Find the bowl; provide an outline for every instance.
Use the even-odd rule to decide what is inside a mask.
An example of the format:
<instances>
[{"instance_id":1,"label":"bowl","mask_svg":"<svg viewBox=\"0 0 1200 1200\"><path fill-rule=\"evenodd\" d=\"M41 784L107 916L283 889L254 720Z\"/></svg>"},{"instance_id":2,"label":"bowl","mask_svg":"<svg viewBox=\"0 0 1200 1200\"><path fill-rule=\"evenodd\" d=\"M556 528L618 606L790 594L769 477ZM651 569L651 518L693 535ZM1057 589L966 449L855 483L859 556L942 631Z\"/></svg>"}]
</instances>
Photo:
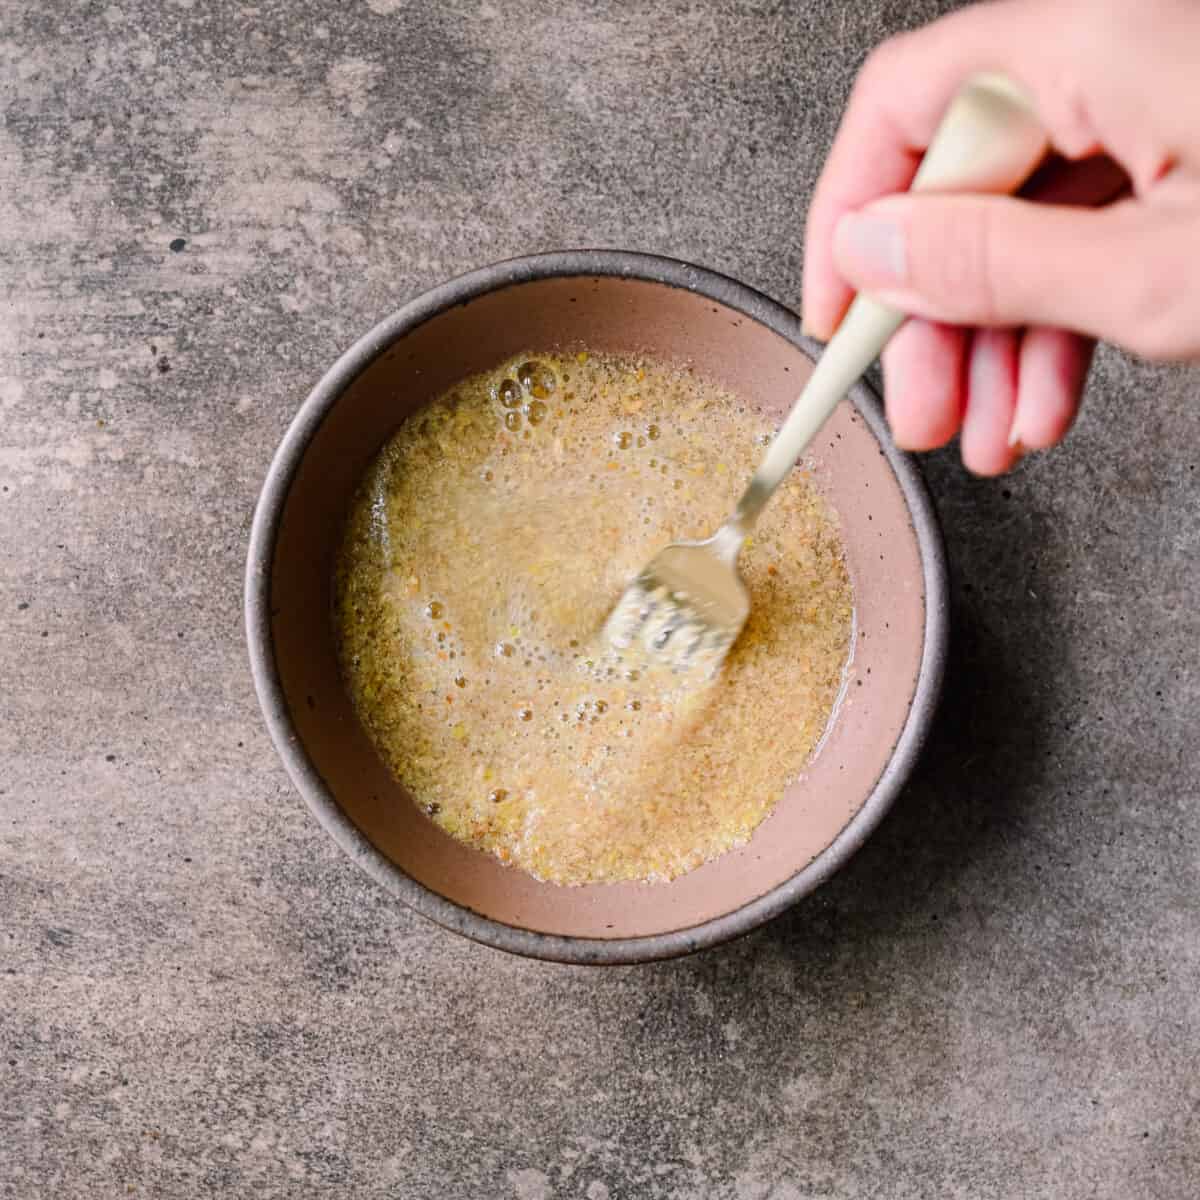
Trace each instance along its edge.
<instances>
[{"instance_id":1,"label":"bowl","mask_svg":"<svg viewBox=\"0 0 1200 1200\"><path fill-rule=\"evenodd\" d=\"M411 908L451 930L507 951L569 963L625 963L677 956L740 935L770 919L823 882L860 847L895 799L927 735L939 693L947 644L947 583L940 528L919 471L889 442L876 396L861 383L835 413L807 457L814 480L839 517L856 601L853 659L843 697L815 759L746 844L668 883L625 883L564 887L544 882L452 839L422 814L385 767L358 722L340 676L331 613L332 565L352 495L372 458L407 415L460 380L521 351L580 346L686 363L771 414L783 417L804 382L820 346L801 334L794 314L756 291L711 271L660 257L618 251L569 251L522 258L486 267L428 291L371 330L338 360L305 400L273 458L254 517L248 556L245 603L249 651L256 688L271 736L291 777L324 828L365 871Z\"/></svg>"}]
</instances>

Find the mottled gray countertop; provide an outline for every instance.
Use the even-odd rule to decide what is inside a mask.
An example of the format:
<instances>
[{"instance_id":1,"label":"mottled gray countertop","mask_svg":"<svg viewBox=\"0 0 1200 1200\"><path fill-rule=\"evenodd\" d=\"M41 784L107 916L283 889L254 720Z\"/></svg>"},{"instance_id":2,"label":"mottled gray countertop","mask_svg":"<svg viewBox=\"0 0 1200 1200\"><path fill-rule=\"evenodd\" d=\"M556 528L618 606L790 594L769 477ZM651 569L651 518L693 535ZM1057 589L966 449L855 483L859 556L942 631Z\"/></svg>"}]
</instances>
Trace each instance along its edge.
<instances>
[{"instance_id":1,"label":"mottled gray countertop","mask_svg":"<svg viewBox=\"0 0 1200 1200\"><path fill-rule=\"evenodd\" d=\"M357 334L421 289L468 268L516 253L583 244L643 248L705 263L796 303L805 205L857 64L886 32L933 15L933 4L422 0L3 0L0 25L0 1196L556 1198L1112 1197L1193 1200L1200 1185L1200 376L1102 352L1075 436L1002 482L969 479L949 451L926 460L954 564L955 647L947 700L920 772L874 840L835 881L771 926L733 945L674 963L599 972L522 961L460 940L407 913L336 851L285 778L258 717L241 632L241 571L252 504L274 446L310 384Z\"/></svg>"}]
</instances>

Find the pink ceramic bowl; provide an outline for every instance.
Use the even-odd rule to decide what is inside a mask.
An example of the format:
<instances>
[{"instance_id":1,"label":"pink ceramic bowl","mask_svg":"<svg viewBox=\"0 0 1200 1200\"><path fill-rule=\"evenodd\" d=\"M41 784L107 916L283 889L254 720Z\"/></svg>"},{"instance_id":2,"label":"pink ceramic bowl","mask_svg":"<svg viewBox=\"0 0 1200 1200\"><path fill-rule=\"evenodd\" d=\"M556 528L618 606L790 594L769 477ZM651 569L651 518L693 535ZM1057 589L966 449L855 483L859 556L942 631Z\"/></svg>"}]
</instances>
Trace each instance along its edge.
<instances>
[{"instance_id":1,"label":"pink ceramic bowl","mask_svg":"<svg viewBox=\"0 0 1200 1200\"><path fill-rule=\"evenodd\" d=\"M576 250L504 262L449 282L416 299L367 334L336 363L303 404L274 458L256 511L247 567L246 618L254 679L270 732L290 774L320 822L357 863L410 907L453 931L516 953L570 962L621 963L679 955L739 935L771 918L824 881L863 843L896 797L929 730L942 678L947 639L946 571L936 515L915 464L891 446L875 396L860 384L832 418L809 456L813 477L839 516L857 601L851 683L817 757L747 844L670 883L566 887L543 883L451 839L420 813L382 764L356 718L340 679L330 614L332 564L350 499L369 461L408 413L461 379L522 350L574 345L685 362L771 414L787 412L820 348L801 334L794 314L736 281L680 262L625 252Z\"/></svg>"}]
</instances>

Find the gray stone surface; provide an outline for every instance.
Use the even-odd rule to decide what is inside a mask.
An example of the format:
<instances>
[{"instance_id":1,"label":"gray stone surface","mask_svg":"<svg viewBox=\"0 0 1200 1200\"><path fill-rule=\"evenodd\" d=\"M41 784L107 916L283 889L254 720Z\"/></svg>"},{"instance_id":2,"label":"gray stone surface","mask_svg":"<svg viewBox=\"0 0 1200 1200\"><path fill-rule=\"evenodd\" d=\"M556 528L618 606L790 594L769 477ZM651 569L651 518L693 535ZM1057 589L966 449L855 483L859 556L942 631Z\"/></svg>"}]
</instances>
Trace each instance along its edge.
<instances>
[{"instance_id":1,"label":"gray stone surface","mask_svg":"<svg viewBox=\"0 0 1200 1200\"><path fill-rule=\"evenodd\" d=\"M973 481L947 452L927 462L954 561L957 642L948 700L920 774L870 846L830 886L759 934L685 962L598 972L524 962L456 940L394 905L331 846L287 783L261 726L241 644L240 579L251 506L270 454L307 387L352 338L416 291L469 267L518 252L582 244L649 248L716 266L793 303L798 293L801 217L853 72L871 43L934 12L932 4L382 1L4 0L0 24L0 1196L247 1196L609 1198L1195 1197L1200 1186L1200 617L1200 379L1103 352L1081 426L1065 449L1033 460L1007 482Z\"/></svg>"}]
</instances>

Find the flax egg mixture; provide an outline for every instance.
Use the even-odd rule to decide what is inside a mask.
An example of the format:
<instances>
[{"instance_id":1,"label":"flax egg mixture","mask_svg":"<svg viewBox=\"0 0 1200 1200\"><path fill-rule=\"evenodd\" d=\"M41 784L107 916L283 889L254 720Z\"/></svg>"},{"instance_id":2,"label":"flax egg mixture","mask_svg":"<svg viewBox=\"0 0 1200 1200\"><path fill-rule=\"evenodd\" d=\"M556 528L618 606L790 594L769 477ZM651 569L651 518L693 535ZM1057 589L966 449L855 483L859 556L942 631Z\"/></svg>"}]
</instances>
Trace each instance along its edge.
<instances>
[{"instance_id":1,"label":"flax egg mixture","mask_svg":"<svg viewBox=\"0 0 1200 1200\"><path fill-rule=\"evenodd\" d=\"M709 535L729 513L773 430L762 416L685 367L583 354L522 356L464 382L410 418L376 458L355 501L338 561L335 604L343 669L357 712L386 763L430 818L449 834L545 880L562 884L671 879L745 841L802 771L824 733L839 695L851 642L853 599L836 521L802 470L795 471L764 514L739 563L753 601L749 622L718 674L677 673L621 658L598 637L606 616L630 579L666 543Z\"/></svg>"}]
</instances>

